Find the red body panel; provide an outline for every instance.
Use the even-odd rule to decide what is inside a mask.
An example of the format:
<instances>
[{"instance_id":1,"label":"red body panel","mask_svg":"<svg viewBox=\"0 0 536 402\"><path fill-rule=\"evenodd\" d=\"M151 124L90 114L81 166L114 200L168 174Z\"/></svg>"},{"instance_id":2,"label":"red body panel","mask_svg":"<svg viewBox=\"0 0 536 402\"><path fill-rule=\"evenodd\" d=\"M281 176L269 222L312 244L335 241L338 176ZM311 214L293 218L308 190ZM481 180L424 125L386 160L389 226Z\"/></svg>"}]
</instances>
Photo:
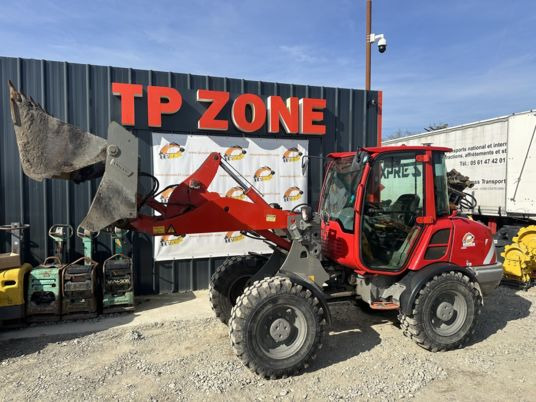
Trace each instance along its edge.
<instances>
[{"instance_id":1,"label":"red body panel","mask_svg":"<svg viewBox=\"0 0 536 402\"><path fill-rule=\"evenodd\" d=\"M409 151L427 151L431 152L435 151L446 152L451 152L452 148L433 146L411 146L402 145L398 146L369 147L361 148L372 155L373 157L380 153L392 152ZM340 152L332 153L328 154L328 158L342 158L356 155L356 151L352 152Z\"/></svg>"}]
</instances>

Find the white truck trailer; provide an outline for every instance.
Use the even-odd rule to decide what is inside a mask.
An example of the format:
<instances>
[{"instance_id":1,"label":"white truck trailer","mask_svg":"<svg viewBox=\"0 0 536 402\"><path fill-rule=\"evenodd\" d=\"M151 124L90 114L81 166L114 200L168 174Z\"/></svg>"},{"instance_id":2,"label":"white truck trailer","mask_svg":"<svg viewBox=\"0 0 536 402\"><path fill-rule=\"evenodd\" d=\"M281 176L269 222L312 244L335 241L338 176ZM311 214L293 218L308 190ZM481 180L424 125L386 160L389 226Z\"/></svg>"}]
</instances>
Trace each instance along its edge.
<instances>
[{"instance_id":1,"label":"white truck trailer","mask_svg":"<svg viewBox=\"0 0 536 402\"><path fill-rule=\"evenodd\" d=\"M536 110L524 112L433 131L385 141L382 145L415 145L430 144L452 148L453 152L447 155L447 168L456 170L471 179L475 184L468 192L476 198L476 207L470 211L474 218L488 225L495 234L497 250L504 258L505 276L527 285L536 278Z\"/></svg>"}]
</instances>

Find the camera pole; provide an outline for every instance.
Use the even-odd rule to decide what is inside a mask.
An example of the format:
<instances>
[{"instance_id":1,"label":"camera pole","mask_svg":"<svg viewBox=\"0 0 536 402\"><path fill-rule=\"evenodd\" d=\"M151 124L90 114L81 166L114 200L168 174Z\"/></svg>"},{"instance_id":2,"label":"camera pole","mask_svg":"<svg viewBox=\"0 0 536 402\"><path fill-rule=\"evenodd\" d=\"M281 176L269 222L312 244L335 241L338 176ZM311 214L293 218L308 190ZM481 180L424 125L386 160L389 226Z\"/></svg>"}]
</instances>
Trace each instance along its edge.
<instances>
[{"instance_id":1,"label":"camera pole","mask_svg":"<svg viewBox=\"0 0 536 402\"><path fill-rule=\"evenodd\" d=\"M370 90L371 82L371 44L370 40L371 30L371 16L372 0L366 0L366 73L365 90L368 91Z\"/></svg>"}]
</instances>

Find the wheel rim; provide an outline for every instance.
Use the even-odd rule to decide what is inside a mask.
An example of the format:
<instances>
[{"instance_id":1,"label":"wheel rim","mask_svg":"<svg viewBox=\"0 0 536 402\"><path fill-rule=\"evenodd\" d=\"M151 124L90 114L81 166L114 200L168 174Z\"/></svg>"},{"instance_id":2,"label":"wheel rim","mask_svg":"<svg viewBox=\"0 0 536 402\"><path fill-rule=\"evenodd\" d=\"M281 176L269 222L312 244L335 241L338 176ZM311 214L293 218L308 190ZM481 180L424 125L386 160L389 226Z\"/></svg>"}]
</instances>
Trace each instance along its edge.
<instances>
[{"instance_id":1,"label":"wheel rim","mask_svg":"<svg viewBox=\"0 0 536 402\"><path fill-rule=\"evenodd\" d=\"M295 354L304 344L306 340L308 331L306 319L302 311L293 306L287 305L279 305L262 313L256 331L258 335L258 344L263 353L270 358L275 359L285 359Z\"/></svg>"},{"instance_id":2,"label":"wheel rim","mask_svg":"<svg viewBox=\"0 0 536 402\"><path fill-rule=\"evenodd\" d=\"M452 290L440 292L431 304L430 313L430 320L432 328L439 336L450 336L456 333L461 329L465 322L468 314L468 310L465 298L460 292Z\"/></svg>"},{"instance_id":3,"label":"wheel rim","mask_svg":"<svg viewBox=\"0 0 536 402\"><path fill-rule=\"evenodd\" d=\"M251 277L252 276L244 276L237 278L229 287L228 294L227 296L230 301L233 307L236 303L237 298L242 294L248 283Z\"/></svg>"}]
</instances>

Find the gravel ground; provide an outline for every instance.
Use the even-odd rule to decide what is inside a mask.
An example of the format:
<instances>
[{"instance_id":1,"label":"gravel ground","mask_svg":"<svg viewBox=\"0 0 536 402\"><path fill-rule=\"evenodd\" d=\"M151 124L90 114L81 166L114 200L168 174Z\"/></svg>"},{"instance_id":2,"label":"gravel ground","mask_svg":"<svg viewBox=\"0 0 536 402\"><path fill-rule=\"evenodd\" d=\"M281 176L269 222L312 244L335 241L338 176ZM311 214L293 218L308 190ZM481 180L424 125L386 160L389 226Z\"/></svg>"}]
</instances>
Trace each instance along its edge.
<instances>
[{"instance_id":1,"label":"gravel ground","mask_svg":"<svg viewBox=\"0 0 536 402\"><path fill-rule=\"evenodd\" d=\"M536 287L526 292L500 287L493 295L487 298L474 340L465 349L443 353L429 353L404 337L397 327L394 314L369 314L350 304L333 305L334 322L328 341L315 362L304 375L273 381L262 380L247 370L233 354L228 338L227 327L212 318L198 318L108 329L84 335L62 335L5 341L0 344L0 401L35 400L208 400L370 400L391 401L403 399L430 400L507 400L536 401L536 310Z\"/></svg>"}]
</instances>

